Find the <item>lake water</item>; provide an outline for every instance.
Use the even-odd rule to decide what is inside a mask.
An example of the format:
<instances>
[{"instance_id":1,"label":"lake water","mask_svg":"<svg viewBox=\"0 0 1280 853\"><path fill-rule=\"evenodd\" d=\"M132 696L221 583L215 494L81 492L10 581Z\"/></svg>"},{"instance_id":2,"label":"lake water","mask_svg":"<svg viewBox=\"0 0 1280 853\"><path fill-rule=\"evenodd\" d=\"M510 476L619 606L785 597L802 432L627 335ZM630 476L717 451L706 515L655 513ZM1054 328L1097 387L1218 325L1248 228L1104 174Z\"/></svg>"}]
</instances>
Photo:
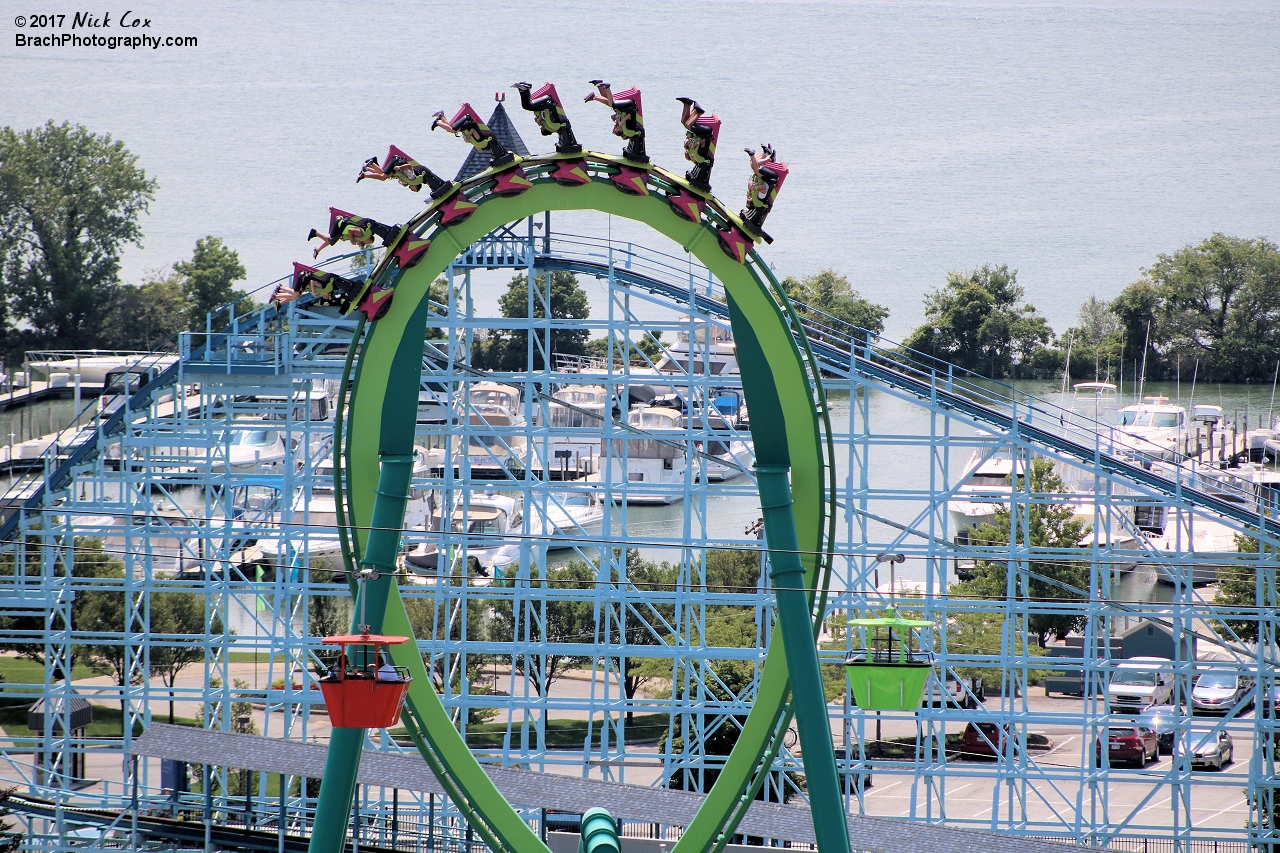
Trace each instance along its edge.
<instances>
[{"instance_id":1,"label":"lake water","mask_svg":"<svg viewBox=\"0 0 1280 853\"><path fill-rule=\"evenodd\" d=\"M921 295L944 281L945 271L994 262L1015 266L1029 298L1062 332L1089 293L1110 298L1162 253L1219 230L1240 236L1277 235L1280 201L1280 10L1274 2L1199 3L893 2L658 2L608 13L589 2L406 3L236 0L215 4L154 3L142 11L155 35L195 35L199 46L156 50L16 48L13 15L0 19L1 122L22 129L50 120L79 122L124 141L161 185L144 227L145 249L128 248L122 270L127 281L189 256L197 237L216 233L242 254L253 287L289 272L289 262L307 258L306 230L325 224L329 204L395 222L415 213L422 201L397 187L353 180L361 161L395 143L444 174L456 170L469 149L456 138L428 131L432 114L468 98L487 115L493 93L518 80L557 80L581 140L593 149L616 150L605 108L578 103L594 76L643 87L650 152L659 164L681 169L678 95L694 96L725 120L713 185L730 204L739 204L749 172L742 147L770 140L793 170L767 226L777 242L764 253L781 274L806 274L828 266L847 274L864 295L892 307L887 336L900 339L922 318ZM516 123L534 151L551 147L512 101ZM613 222L615 237L643 236L639 230Z\"/></svg>"}]
</instances>

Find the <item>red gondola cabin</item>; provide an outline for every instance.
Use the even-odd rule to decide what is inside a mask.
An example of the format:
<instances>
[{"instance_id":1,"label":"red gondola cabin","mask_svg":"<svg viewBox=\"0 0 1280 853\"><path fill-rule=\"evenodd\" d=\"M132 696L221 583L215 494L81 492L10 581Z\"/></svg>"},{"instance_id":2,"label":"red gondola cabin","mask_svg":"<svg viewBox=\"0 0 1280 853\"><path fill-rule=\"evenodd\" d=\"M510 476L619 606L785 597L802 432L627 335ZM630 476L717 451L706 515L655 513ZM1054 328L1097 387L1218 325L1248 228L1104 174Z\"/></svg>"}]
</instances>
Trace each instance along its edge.
<instances>
[{"instance_id":1,"label":"red gondola cabin","mask_svg":"<svg viewBox=\"0 0 1280 853\"><path fill-rule=\"evenodd\" d=\"M368 634L351 634L323 638L323 644L341 646L339 660L319 681L332 725L339 728L373 729L390 727L398 722L411 679L406 668L391 665L386 647L407 642L409 637ZM349 651L348 646L360 647Z\"/></svg>"}]
</instances>

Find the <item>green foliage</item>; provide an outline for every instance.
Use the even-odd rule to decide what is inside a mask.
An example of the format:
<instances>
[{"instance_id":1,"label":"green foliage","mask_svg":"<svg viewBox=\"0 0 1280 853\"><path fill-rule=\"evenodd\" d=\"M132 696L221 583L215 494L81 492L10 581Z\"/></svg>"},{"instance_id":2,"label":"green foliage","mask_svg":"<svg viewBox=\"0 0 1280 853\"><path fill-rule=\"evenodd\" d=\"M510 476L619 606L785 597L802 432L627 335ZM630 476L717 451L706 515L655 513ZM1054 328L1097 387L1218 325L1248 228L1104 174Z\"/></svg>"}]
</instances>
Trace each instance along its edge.
<instances>
[{"instance_id":1,"label":"green foliage","mask_svg":"<svg viewBox=\"0 0 1280 853\"><path fill-rule=\"evenodd\" d=\"M253 298L236 292L234 282L245 279L246 271L239 260L238 253L225 246L220 238L210 235L197 241L191 261L175 262L173 270L184 281L189 297L187 328L194 330L204 330L206 323L206 314L235 301L237 316L257 306Z\"/></svg>"},{"instance_id":2,"label":"green foliage","mask_svg":"<svg viewBox=\"0 0 1280 853\"><path fill-rule=\"evenodd\" d=\"M988 265L967 273L949 271L946 286L929 294L925 297L926 323L916 329L903 344L907 347L978 373L996 378L1011 374L1016 363L1031 363L1037 351L1052 341L1055 336L1045 320L1030 304L1021 304L1025 290L1016 284L1016 271L1010 271L1007 265Z\"/></svg>"},{"instance_id":3,"label":"green foliage","mask_svg":"<svg viewBox=\"0 0 1280 853\"><path fill-rule=\"evenodd\" d=\"M495 599L488 634L493 642L522 644L539 642L573 644L592 643L595 638L595 609L592 600L536 599L527 595L522 597L518 612L512 598ZM515 671L528 678L531 687L541 696L546 696L553 682L564 675L567 670L590 663L592 657L557 653L536 654L516 652L513 663ZM531 567L529 579L509 577L494 579L494 588L559 589L593 590L595 586L596 568L576 560L568 565L549 570L543 583L538 567Z\"/></svg>"},{"instance_id":4,"label":"green foliage","mask_svg":"<svg viewBox=\"0 0 1280 853\"><path fill-rule=\"evenodd\" d=\"M1280 349L1280 249L1266 238L1244 239L1215 233L1196 245L1187 245L1170 255L1161 254L1138 282L1128 286L1110 305L1122 326L1127 362L1141 364L1147 329L1150 323L1150 349L1147 353L1147 379L1166 378L1199 362L1198 376L1202 380L1227 382L1271 379Z\"/></svg>"},{"instance_id":5,"label":"green foliage","mask_svg":"<svg viewBox=\"0 0 1280 853\"><path fill-rule=\"evenodd\" d=\"M1006 621L1000 612L986 612L962 611L951 615L947 625L947 647L950 654L967 656L980 655L1000 656L1005 640ZM1007 673L998 666L961 666L954 669L964 678L980 677L988 690L1002 689L1002 683ZM1041 636L1039 645L1026 646L1022 638L1022 631L1011 631L1011 647L1008 651L1010 655L1048 656ZM1048 670L1037 670L1027 672L1028 681L1035 681L1046 677ZM1039 624L1035 621L1041 617L1032 616L1031 630L1034 634ZM958 584L951 587L956 591Z\"/></svg>"},{"instance_id":6,"label":"green foliage","mask_svg":"<svg viewBox=\"0 0 1280 853\"><path fill-rule=\"evenodd\" d=\"M104 320L106 331L105 336L113 348L120 349L154 351L188 327L191 305L185 282L179 274L153 272L139 285L121 285Z\"/></svg>"},{"instance_id":7,"label":"green foliage","mask_svg":"<svg viewBox=\"0 0 1280 853\"><path fill-rule=\"evenodd\" d=\"M346 633L352 627L349 604L350 598L344 586L344 590L336 595L315 591L308 597L308 631L310 636L317 637L333 636ZM312 584L332 584L342 576L333 574L333 568L327 560L317 559L310 568ZM321 675L338 660L339 652L334 646L316 651L319 662L316 666L316 674Z\"/></svg>"},{"instance_id":8,"label":"green foliage","mask_svg":"<svg viewBox=\"0 0 1280 853\"><path fill-rule=\"evenodd\" d=\"M8 798L16 791L15 787L0 789L0 853L12 853L21 846L23 833L15 831L16 826L5 819L12 815L12 811L8 806Z\"/></svg>"},{"instance_id":9,"label":"green foliage","mask_svg":"<svg viewBox=\"0 0 1280 853\"><path fill-rule=\"evenodd\" d=\"M866 331L877 337L883 330L884 322L890 314L889 308L866 300L852 287L847 278L830 269L822 269L816 274L802 278L788 277L781 282L781 286L791 300L797 303L796 308L801 315L823 326L833 327L839 336L852 336L855 340L866 343Z\"/></svg>"},{"instance_id":10,"label":"green foliage","mask_svg":"<svg viewBox=\"0 0 1280 853\"><path fill-rule=\"evenodd\" d=\"M968 529L970 545L1008 547L1011 542L1038 548L1067 549L1079 547L1092 529L1074 515L1070 507L1059 503L1038 502L1046 495L1066 493L1067 489L1048 459L1033 459L1028 473L1016 478L1013 491L1026 493L1028 498L997 509L995 523ZM997 599L1013 596L1036 599L1080 600L1080 596L1062 588L1061 584L1077 589L1088 589L1088 568L1083 553L1080 560L1030 560L1023 566L1026 572L1010 591L1008 584L1008 561L1001 559L980 559L976 561L973 579L952 584L951 593ZM1036 613L1029 617L1028 627L1043 648L1050 633L1060 637L1083 626L1083 617L1068 614Z\"/></svg>"},{"instance_id":11,"label":"green foliage","mask_svg":"<svg viewBox=\"0 0 1280 853\"><path fill-rule=\"evenodd\" d=\"M456 598L440 596L420 597L405 596L403 600L414 637L419 640L428 639L461 641L465 619L468 636L477 637L484 636L489 629L487 625L491 602L473 597L468 597L465 613L461 612ZM486 666L498 659L493 656L468 653L465 658L465 667L469 693L476 695L490 694L494 689L495 679ZM428 661L427 668L437 692L443 694L447 678L451 693L460 693L462 688L462 672L450 666L448 656L440 655L434 662ZM473 708L468 713L467 725L485 722L497 715L496 709ZM463 571L471 571L457 562L451 575L441 579L453 587L464 583Z\"/></svg>"},{"instance_id":12,"label":"green foliage","mask_svg":"<svg viewBox=\"0 0 1280 853\"><path fill-rule=\"evenodd\" d=\"M661 341L662 331L647 330L641 333L639 342L628 339L615 338L613 346L613 361L615 369L621 369L627 364L646 366L646 361L656 366L665 354ZM588 340L584 345L582 354L593 359L605 360L609 358L610 340L607 336Z\"/></svg>"},{"instance_id":13,"label":"green foliage","mask_svg":"<svg viewBox=\"0 0 1280 853\"><path fill-rule=\"evenodd\" d=\"M549 301L550 317L557 320L583 320L589 318L589 306L586 294L579 285L575 274L565 271L541 272L536 279L532 311L529 307L529 288L526 276L520 273L511 279L507 291L498 301L503 317L514 319L546 319ZM534 332L538 337L533 346L533 365L528 365L528 331L521 329L493 330L490 335L476 340L472 354L472 365L480 369L507 371L540 370L545 366L543 333ZM549 350L551 354L585 355L588 330L581 328L553 328L549 334ZM548 301L544 280L546 276L551 278Z\"/></svg>"},{"instance_id":14,"label":"green foliage","mask_svg":"<svg viewBox=\"0 0 1280 853\"><path fill-rule=\"evenodd\" d=\"M150 655L150 673L161 680L170 691L169 722L174 723L173 689L177 678L183 670L205 659L205 647L194 639L207 634L217 635L223 633L223 625L216 613L206 620L204 595L188 592L158 592L150 595L148 628L151 633L158 635L179 635L191 638L186 640L152 640Z\"/></svg>"},{"instance_id":15,"label":"green foliage","mask_svg":"<svg viewBox=\"0 0 1280 853\"><path fill-rule=\"evenodd\" d=\"M102 319L112 302L118 282L119 254L126 243L140 244L139 216L146 212L157 188L123 144L78 125L49 123L23 132L7 127L0 129L0 258L4 291L0 304L0 338L7 347L85 348L107 343ZM30 326L15 342L9 310L17 318Z\"/></svg>"},{"instance_id":16,"label":"green foliage","mask_svg":"<svg viewBox=\"0 0 1280 853\"><path fill-rule=\"evenodd\" d=\"M1076 326L1072 327L1063 337L1070 346L1070 375L1074 378L1084 380L1111 381L1112 377L1118 376L1122 352L1125 345L1125 328L1121 323L1120 315L1115 312L1111 305L1092 295L1080 306ZM1065 359L1065 346L1061 351Z\"/></svg>"},{"instance_id":17,"label":"green foliage","mask_svg":"<svg viewBox=\"0 0 1280 853\"><path fill-rule=\"evenodd\" d=\"M1270 585L1274 585L1276 568L1274 560L1268 560L1263 564L1264 588L1259 588L1257 573L1253 565L1245 563L1236 563L1219 567L1214 605L1225 608L1240 608L1248 611L1259 612L1268 606L1265 588L1269 576ZM1219 635L1233 641L1238 637L1240 641L1254 643L1259 639L1259 619L1244 619L1213 620L1212 626ZM1240 553L1257 554L1259 550L1259 540L1250 536L1237 535L1234 540ZM1267 546L1266 553L1273 553L1273 547Z\"/></svg>"},{"instance_id":18,"label":"green foliage","mask_svg":"<svg viewBox=\"0 0 1280 853\"><path fill-rule=\"evenodd\" d=\"M632 612L626 613L624 631L628 646L657 645L667 642L668 636L657 633L650 625L674 624L675 606L664 602L650 601L632 607ZM626 572L628 581L639 591L671 592L679 579L679 567L666 562L658 563L640 558L638 549L628 549L626 556ZM628 700L633 699L642 686L656 679L670 676L670 658L623 658L624 692ZM627 717L628 726L634 721L634 713L628 706Z\"/></svg>"}]
</instances>

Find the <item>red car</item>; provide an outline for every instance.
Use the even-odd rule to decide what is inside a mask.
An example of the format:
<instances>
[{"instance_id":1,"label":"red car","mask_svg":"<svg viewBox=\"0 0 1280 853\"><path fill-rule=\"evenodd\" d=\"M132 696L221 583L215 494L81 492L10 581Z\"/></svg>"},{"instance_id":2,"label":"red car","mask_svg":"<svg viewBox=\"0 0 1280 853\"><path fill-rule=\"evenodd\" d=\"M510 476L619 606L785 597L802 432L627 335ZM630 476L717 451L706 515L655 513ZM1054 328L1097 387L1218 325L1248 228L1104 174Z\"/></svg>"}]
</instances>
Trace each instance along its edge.
<instances>
[{"instance_id":1,"label":"red car","mask_svg":"<svg viewBox=\"0 0 1280 853\"><path fill-rule=\"evenodd\" d=\"M1006 723L1002 725L992 722L971 722L967 726L962 736L960 750L962 755L996 757L1004 753L1006 742L1010 736L1010 724Z\"/></svg>"},{"instance_id":2,"label":"red car","mask_svg":"<svg viewBox=\"0 0 1280 853\"><path fill-rule=\"evenodd\" d=\"M1148 761L1159 757L1159 737L1154 730L1140 726L1109 727L1107 738L1109 763L1116 766L1123 762L1131 762L1137 767L1144 767ZM1102 744L1100 739L1097 746L1097 755L1100 764Z\"/></svg>"}]
</instances>

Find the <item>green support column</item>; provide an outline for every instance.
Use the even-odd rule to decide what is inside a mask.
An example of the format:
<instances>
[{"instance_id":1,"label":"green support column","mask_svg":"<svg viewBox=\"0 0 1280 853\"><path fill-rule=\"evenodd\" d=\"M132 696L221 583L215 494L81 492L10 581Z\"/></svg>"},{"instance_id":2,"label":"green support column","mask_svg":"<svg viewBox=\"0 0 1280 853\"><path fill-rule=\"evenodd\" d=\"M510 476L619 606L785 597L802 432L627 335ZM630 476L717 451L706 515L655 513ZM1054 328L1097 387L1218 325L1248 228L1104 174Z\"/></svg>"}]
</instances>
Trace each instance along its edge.
<instances>
[{"instance_id":1,"label":"green support column","mask_svg":"<svg viewBox=\"0 0 1280 853\"><path fill-rule=\"evenodd\" d=\"M788 466L758 465L756 470L778 616L791 683L792 699L803 757L803 765L819 853L851 853L819 665L796 530Z\"/></svg>"},{"instance_id":2,"label":"green support column","mask_svg":"<svg viewBox=\"0 0 1280 853\"><path fill-rule=\"evenodd\" d=\"M381 466L371 526L366 538L365 556L360 567L377 570L380 578L363 582L353 617L353 629L358 631L362 618L373 634L381 632L388 598L394 578L395 558L400 542L401 530L412 473L413 454L381 454ZM341 853L345 846L360 759L366 734L364 729L333 728L311 836L308 847L309 853Z\"/></svg>"}]
</instances>

